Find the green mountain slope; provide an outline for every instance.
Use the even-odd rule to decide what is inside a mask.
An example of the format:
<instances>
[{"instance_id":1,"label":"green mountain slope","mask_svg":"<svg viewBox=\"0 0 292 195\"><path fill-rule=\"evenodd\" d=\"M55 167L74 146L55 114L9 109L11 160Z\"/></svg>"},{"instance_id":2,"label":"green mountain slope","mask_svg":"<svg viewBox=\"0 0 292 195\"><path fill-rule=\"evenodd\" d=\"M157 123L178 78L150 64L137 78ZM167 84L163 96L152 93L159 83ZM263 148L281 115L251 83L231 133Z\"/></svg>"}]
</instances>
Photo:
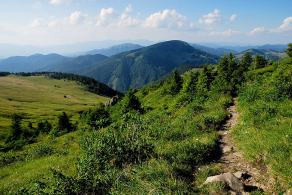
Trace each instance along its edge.
<instances>
[{"instance_id":1,"label":"green mountain slope","mask_svg":"<svg viewBox=\"0 0 292 195\"><path fill-rule=\"evenodd\" d=\"M50 121L55 119L60 112L67 112L74 117L75 121L78 117L78 112L89 108L99 103L107 101L108 97L92 93L86 90L86 86L78 84L74 81L64 80L59 79L59 80L43 76L21 76L9 75L11 76L0 77L0 141L3 141L8 133L10 122L10 118L13 113L22 113L26 120L30 120L35 123L45 119ZM65 79L65 76L60 78Z\"/></svg>"},{"instance_id":2,"label":"green mountain slope","mask_svg":"<svg viewBox=\"0 0 292 195\"><path fill-rule=\"evenodd\" d=\"M280 52L272 50L262 49L249 49L247 50L246 50L237 54L236 53L236 57L239 59L243 57L242 56L246 53L250 53L253 57L257 55L263 56L264 57L268 60L270 60L274 61L279 60L284 57L285 57L285 53L284 52Z\"/></svg>"},{"instance_id":3,"label":"green mountain slope","mask_svg":"<svg viewBox=\"0 0 292 195\"><path fill-rule=\"evenodd\" d=\"M116 55L101 62L89 67L81 72L83 74L94 78L105 83L114 89L121 91L125 91L130 88L138 88L152 81L160 80L171 72L174 68L184 70L193 67L199 67L205 64L213 64L217 62L217 57L202 51L195 49L186 43L181 41L169 41L160 43L140 49Z\"/></svg>"}]
</instances>

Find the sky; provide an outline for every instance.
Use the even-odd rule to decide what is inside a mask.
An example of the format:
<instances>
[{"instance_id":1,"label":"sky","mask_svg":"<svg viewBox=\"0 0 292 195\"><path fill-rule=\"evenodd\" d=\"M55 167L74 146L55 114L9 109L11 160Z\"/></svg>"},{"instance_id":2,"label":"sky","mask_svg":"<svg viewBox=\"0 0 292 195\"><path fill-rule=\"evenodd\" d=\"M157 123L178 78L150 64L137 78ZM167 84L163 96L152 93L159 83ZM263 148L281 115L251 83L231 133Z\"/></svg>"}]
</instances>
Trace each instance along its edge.
<instances>
[{"instance_id":1,"label":"sky","mask_svg":"<svg viewBox=\"0 0 292 195\"><path fill-rule=\"evenodd\" d=\"M0 43L26 45L42 46L70 44L94 41L117 40L127 40L128 42L132 40L147 40L155 42L166 40L182 40L194 43L213 43L236 44L246 45L249 44L276 44L292 42L292 0L8 0L0 0Z\"/></svg>"}]
</instances>

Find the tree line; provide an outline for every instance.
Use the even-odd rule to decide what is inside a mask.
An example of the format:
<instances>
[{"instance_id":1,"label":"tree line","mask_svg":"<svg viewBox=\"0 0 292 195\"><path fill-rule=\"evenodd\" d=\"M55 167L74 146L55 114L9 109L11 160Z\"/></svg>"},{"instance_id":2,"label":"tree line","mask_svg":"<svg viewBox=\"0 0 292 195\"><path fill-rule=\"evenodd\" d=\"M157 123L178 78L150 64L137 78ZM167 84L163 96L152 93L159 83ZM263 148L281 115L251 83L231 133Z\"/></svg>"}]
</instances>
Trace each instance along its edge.
<instances>
[{"instance_id":1,"label":"tree line","mask_svg":"<svg viewBox=\"0 0 292 195\"><path fill-rule=\"evenodd\" d=\"M23 76L47 76L48 78L60 80L65 79L63 80L68 80L75 81L79 83L84 86L88 91L99 95L110 97L117 95L121 96L123 94L113 89L112 89L105 84L102 83L92 78L85 76L78 75L69 73L51 72L34 72L28 73L22 72L18 73L0 72L0 76L16 75Z\"/></svg>"}]
</instances>

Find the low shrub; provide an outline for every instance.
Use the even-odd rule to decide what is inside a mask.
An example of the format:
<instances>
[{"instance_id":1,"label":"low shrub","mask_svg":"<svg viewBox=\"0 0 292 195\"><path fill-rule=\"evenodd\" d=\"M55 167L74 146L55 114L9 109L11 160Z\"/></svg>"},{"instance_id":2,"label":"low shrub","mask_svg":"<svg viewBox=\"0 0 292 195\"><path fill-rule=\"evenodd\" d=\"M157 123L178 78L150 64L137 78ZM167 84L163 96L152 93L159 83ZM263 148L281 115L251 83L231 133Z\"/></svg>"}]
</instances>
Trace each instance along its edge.
<instances>
[{"instance_id":1,"label":"low shrub","mask_svg":"<svg viewBox=\"0 0 292 195\"><path fill-rule=\"evenodd\" d=\"M31 152L30 153L29 155L28 153L27 160L31 159L38 158L46 156L49 156L55 153L56 153L56 151L52 145L48 144L44 144L40 145L36 146L38 147L33 148Z\"/></svg>"},{"instance_id":2,"label":"low shrub","mask_svg":"<svg viewBox=\"0 0 292 195\"><path fill-rule=\"evenodd\" d=\"M103 104L101 104L96 107L96 108L86 111L81 114L81 120L85 122L91 129L100 129L108 126L111 122L111 120L109 112L108 112Z\"/></svg>"}]
</instances>

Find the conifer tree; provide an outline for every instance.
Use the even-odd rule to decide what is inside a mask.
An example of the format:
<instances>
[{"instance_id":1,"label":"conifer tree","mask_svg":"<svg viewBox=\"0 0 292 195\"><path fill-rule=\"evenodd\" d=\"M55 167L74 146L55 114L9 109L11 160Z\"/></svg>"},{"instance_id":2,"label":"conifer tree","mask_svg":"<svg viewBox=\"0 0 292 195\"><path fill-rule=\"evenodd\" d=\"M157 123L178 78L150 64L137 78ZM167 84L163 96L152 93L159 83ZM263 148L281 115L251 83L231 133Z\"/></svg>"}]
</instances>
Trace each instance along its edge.
<instances>
[{"instance_id":1,"label":"conifer tree","mask_svg":"<svg viewBox=\"0 0 292 195\"><path fill-rule=\"evenodd\" d=\"M288 49L286 51L287 55L292 58L292 43L289 43L288 45Z\"/></svg>"},{"instance_id":2,"label":"conifer tree","mask_svg":"<svg viewBox=\"0 0 292 195\"><path fill-rule=\"evenodd\" d=\"M22 117L21 116L17 114L13 114L12 117L12 123L10 129L11 129L11 133L7 140L7 142L18 140L21 136L23 132L22 131L21 125L22 121Z\"/></svg>"}]
</instances>

